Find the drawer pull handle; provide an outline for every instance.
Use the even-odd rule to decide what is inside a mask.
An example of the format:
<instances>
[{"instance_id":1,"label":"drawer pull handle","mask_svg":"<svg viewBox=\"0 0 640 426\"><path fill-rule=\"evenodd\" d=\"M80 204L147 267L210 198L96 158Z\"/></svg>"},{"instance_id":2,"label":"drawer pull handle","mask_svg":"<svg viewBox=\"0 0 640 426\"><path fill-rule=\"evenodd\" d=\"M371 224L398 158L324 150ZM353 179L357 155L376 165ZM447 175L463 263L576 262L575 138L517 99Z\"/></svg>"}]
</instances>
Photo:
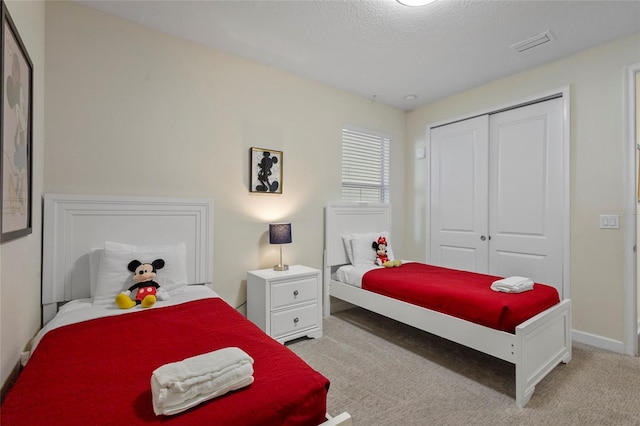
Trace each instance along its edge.
<instances>
[{"instance_id":1,"label":"drawer pull handle","mask_svg":"<svg viewBox=\"0 0 640 426\"><path fill-rule=\"evenodd\" d=\"M299 295L299 291L297 290L296 289L293 293L294 297L297 297Z\"/></svg>"},{"instance_id":2,"label":"drawer pull handle","mask_svg":"<svg viewBox=\"0 0 640 426\"><path fill-rule=\"evenodd\" d=\"M299 318L297 317L295 318L293 319L295 320L293 320L296 325L299 321Z\"/></svg>"}]
</instances>

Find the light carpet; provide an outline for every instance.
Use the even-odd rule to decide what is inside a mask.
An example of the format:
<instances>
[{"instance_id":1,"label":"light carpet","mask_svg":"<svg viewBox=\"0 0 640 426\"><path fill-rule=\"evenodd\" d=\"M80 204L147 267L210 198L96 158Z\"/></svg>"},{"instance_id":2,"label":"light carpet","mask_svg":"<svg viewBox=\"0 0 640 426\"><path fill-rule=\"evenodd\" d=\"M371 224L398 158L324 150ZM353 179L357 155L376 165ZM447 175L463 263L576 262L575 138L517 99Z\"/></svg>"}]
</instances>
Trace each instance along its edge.
<instances>
[{"instance_id":1,"label":"light carpet","mask_svg":"<svg viewBox=\"0 0 640 426\"><path fill-rule=\"evenodd\" d=\"M558 366L538 384L529 403L521 410L515 406L515 367L509 363L359 308L336 313L324 320L324 336L319 339L297 340L287 346L332 381L327 404L328 412L334 415L347 410L356 425L640 425L640 358L617 354L580 344L574 344L572 362Z\"/></svg>"}]
</instances>

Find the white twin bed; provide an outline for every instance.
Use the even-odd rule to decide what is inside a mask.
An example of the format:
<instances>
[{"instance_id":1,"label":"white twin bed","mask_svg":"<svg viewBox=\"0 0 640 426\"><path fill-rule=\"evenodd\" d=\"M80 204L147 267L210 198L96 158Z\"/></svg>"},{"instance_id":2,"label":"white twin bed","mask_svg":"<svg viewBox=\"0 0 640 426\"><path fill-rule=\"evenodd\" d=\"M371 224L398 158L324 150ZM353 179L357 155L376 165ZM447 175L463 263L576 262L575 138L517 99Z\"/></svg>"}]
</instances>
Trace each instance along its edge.
<instances>
[{"instance_id":1,"label":"white twin bed","mask_svg":"<svg viewBox=\"0 0 640 426\"><path fill-rule=\"evenodd\" d=\"M346 413L331 417L326 414L326 398L330 382L287 348L268 336L219 297L209 286L213 278L213 200L204 199L46 194L44 200L43 243L43 328L33 340L29 360L2 404L1 424L168 424L172 425L213 424L253 425L258 424L296 424L351 425L351 417ZM252 357L255 381L250 385L214 398L179 414L158 417L152 408L151 372L160 366L229 347L238 347ZM126 264L139 257L144 264L162 257L167 266L157 271L156 280L169 294L169 300L158 300L151 308L118 309L114 296L134 282Z\"/></svg>"},{"instance_id":2,"label":"white twin bed","mask_svg":"<svg viewBox=\"0 0 640 426\"><path fill-rule=\"evenodd\" d=\"M572 356L571 337L571 301L565 299L516 326L514 333L498 330L359 288L364 272L374 267L366 266L351 267L345 272L343 267L350 262L344 239L345 236L389 231L391 226L389 205L375 204L329 203L325 211L324 300L324 315L329 316L331 312L331 302L345 301L420 329L515 364L516 374L516 405L521 408L525 406L533 394L535 387L557 364L570 362ZM351 284L344 283L345 277L351 280Z\"/></svg>"}]
</instances>

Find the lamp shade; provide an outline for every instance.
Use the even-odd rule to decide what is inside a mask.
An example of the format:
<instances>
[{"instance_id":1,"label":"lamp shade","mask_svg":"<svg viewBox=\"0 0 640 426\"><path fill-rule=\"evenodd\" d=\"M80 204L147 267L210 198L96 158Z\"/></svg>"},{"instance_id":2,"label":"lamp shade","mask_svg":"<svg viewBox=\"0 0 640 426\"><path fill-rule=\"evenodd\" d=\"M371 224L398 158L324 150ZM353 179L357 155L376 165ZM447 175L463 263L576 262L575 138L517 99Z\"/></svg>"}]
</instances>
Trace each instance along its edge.
<instances>
[{"instance_id":1,"label":"lamp shade","mask_svg":"<svg viewBox=\"0 0 640 426\"><path fill-rule=\"evenodd\" d=\"M291 223L278 223L274 224L269 224L269 240L270 244L287 244L292 242L292 238Z\"/></svg>"}]
</instances>

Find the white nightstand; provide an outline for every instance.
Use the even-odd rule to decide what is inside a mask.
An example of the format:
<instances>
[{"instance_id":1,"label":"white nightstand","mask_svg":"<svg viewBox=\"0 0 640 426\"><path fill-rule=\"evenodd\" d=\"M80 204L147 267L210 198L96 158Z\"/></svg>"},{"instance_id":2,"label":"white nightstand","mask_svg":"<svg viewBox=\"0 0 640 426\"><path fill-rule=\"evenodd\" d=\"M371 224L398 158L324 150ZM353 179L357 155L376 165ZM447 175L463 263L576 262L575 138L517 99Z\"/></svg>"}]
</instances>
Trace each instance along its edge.
<instances>
[{"instance_id":1,"label":"white nightstand","mask_svg":"<svg viewBox=\"0 0 640 426\"><path fill-rule=\"evenodd\" d=\"M320 270L300 265L291 265L287 271L277 271L270 269L255 270L247 272L247 317L264 331L276 340L282 343L303 336L318 338L322 336L322 304Z\"/></svg>"}]
</instances>

